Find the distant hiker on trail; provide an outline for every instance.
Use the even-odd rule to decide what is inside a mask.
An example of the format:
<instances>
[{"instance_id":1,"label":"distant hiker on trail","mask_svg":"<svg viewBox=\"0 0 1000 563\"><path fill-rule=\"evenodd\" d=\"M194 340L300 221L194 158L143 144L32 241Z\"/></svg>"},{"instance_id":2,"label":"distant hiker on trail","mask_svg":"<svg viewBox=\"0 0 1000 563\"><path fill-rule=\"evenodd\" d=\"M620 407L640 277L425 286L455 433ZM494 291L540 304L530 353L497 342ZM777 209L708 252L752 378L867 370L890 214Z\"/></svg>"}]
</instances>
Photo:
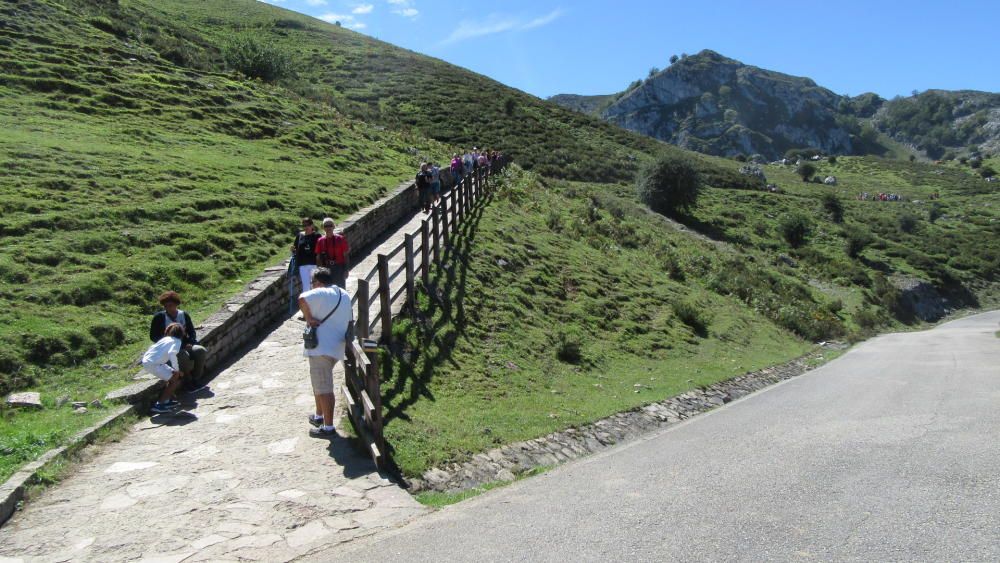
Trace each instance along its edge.
<instances>
[{"instance_id":1,"label":"distant hiker on trail","mask_svg":"<svg viewBox=\"0 0 1000 563\"><path fill-rule=\"evenodd\" d=\"M475 161L471 151L467 151L463 156L463 176L468 176L473 170Z\"/></svg>"},{"instance_id":2,"label":"distant hiker on trail","mask_svg":"<svg viewBox=\"0 0 1000 563\"><path fill-rule=\"evenodd\" d=\"M312 287L316 288L304 293L299 297L299 305L308 326L316 327L318 343L315 348L304 348L304 355L308 358L315 401L315 413L309 416L309 422L316 427L309 430L312 437L334 437L336 433L333 423L333 413L335 402L333 375L333 369L337 361L343 361L345 357L348 325L353 319L352 300L346 291L334 285L334 277L328 269L320 267L314 271Z\"/></svg>"},{"instance_id":3,"label":"distant hiker on trail","mask_svg":"<svg viewBox=\"0 0 1000 563\"><path fill-rule=\"evenodd\" d=\"M415 183L418 191L420 204L421 208L424 213L429 213L431 208L431 202L432 198L431 191L431 181L427 163L422 163L418 172L415 178Z\"/></svg>"},{"instance_id":4,"label":"distant hiker on trail","mask_svg":"<svg viewBox=\"0 0 1000 563\"><path fill-rule=\"evenodd\" d=\"M196 391L199 387L203 376L207 353L207 349L198 343L194 324L189 314L179 308L181 301L180 295L173 291L167 291L159 296L159 302L164 308L153 316L151 323L149 336L151 341L155 343L160 341L164 337L166 328L169 324L176 323L180 325L184 331L182 346L177 355L180 370L186 375L185 382L185 389L189 392Z\"/></svg>"},{"instance_id":5,"label":"distant hiker on trail","mask_svg":"<svg viewBox=\"0 0 1000 563\"><path fill-rule=\"evenodd\" d=\"M325 234L319 238L316 247L317 265L327 269L332 273L335 284L341 288L346 289L346 282L349 265L350 248L347 239L343 234L334 232L336 222L328 217L323 219L323 227Z\"/></svg>"},{"instance_id":6,"label":"distant hiker on trail","mask_svg":"<svg viewBox=\"0 0 1000 563\"><path fill-rule=\"evenodd\" d=\"M301 222L303 230L299 232L291 248L293 254L298 267L298 272L302 287L301 291L304 292L311 289L311 284L312 274L316 267L317 261L317 256L316 249L320 235L315 230L314 224L311 218L305 216Z\"/></svg>"},{"instance_id":7,"label":"distant hiker on trail","mask_svg":"<svg viewBox=\"0 0 1000 563\"><path fill-rule=\"evenodd\" d=\"M182 347L185 333L181 324L175 322L166 326L164 330L164 336L156 341L144 354L142 358L142 366L144 370L167 383L159 398L151 408L151 412L155 414L167 413L178 407L179 403L174 399L177 389L181 385L184 375L179 363L179 353Z\"/></svg>"},{"instance_id":8,"label":"distant hiker on trail","mask_svg":"<svg viewBox=\"0 0 1000 563\"><path fill-rule=\"evenodd\" d=\"M463 177L463 169L462 158L456 153L453 157L450 163L450 168L454 182L453 186L456 186L462 181Z\"/></svg>"},{"instance_id":9,"label":"distant hiker on trail","mask_svg":"<svg viewBox=\"0 0 1000 563\"><path fill-rule=\"evenodd\" d=\"M431 191L431 195L433 199L433 205L437 205L439 201L441 189L440 168L435 163L431 162L428 169L430 175Z\"/></svg>"}]
</instances>

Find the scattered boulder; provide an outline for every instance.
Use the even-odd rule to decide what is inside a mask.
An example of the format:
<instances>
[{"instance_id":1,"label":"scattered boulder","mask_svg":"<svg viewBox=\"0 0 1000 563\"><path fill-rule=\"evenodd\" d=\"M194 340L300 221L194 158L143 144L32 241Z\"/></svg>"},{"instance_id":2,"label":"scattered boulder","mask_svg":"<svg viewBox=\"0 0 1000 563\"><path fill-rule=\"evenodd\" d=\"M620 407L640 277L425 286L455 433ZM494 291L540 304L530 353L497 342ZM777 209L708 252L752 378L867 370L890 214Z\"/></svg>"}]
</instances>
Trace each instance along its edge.
<instances>
[{"instance_id":1,"label":"scattered boulder","mask_svg":"<svg viewBox=\"0 0 1000 563\"><path fill-rule=\"evenodd\" d=\"M901 276L895 276L891 278L891 283L899 290L901 304L916 317L923 321L934 322L945 316L948 312L947 301L930 282L916 278Z\"/></svg>"},{"instance_id":2,"label":"scattered boulder","mask_svg":"<svg viewBox=\"0 0 1000 563\"><path fill-rule=\"evenodd\" d=\"M36 392L21 392L19 393L12 393L7 398L7 405L12 407L33 408L42 408L43 406L41 400L40 393Z\"/></svg>"},{"instance_id":3,"label":"scattered boulder","mask_svg":"<svg viewBox=\"0 0 1000 563\"><path fill-rule=\"evenodd\" d=\"M85 407L79 407L74 409L74 413L77 414L84 414L88 412L88 409Z\"/></svg>"},{"instance_id":4,"label":"scattered boulder","mask_svg":"<svg viewBox=\"0 0 1000 563\"><path fill-rule=\"evenodd\" d=\"M87 403L83 401L76 401L72 402L71 407L75 409L86 407Z\"/></svg>"},{"instance_id":5,"label":"scattered boulder","mask_svg":"<svg viewBox=\"0 0 1000 563\"><path fill-rule=\"evenodd\" d=\"M837 180L835 176L828 176L824 179L823 184L834 186L832 185L837 185Z\"/></svg>"},{"instance_id":6,"label":"scattered boulder","mask_svg":"<svg viewBox=\"0 0 1000 563\"><path fill-rule=\"evenodd\" d=\"M794 259L787 255L781 253L777 259L779 263L786 265L793 268L797 268L797 263Z\"/></svg>"}]
</instances>

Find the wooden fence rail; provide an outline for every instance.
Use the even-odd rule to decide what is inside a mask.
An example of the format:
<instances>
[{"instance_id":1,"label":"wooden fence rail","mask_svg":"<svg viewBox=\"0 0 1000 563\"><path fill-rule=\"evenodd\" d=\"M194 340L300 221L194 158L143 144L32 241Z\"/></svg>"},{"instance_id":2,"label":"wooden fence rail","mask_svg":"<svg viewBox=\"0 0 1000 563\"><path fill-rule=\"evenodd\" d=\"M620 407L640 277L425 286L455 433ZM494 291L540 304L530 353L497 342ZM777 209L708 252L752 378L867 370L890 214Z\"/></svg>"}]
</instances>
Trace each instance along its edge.
<instances>
[{"instance_id":1,"label":"wooden fence rail","mask_svg":"<svg viewBox=\"0 0 1000 563\"><path fill-rule=\"evenodd\" d=\"M506 163L501 162L489 167L480 167L465 177L440 198L438 208L433 211L429 220L425 218L416 232L406 234L403 242L387 254L378 254L376 266L357 281L357 289L351 301L357 306L356 339L348 344L345 362L345 384L343 388L349 418L379 469L386 469L388 461L383 432L383 420L379 365L370 339L377 328L382 343L392 342L393 305L401 299L406 299L401 309L413 311L416 299L416 279L418 272L423 286L429 285L430 265L440 263L444 248L450 246L452 233L456 231L477 202L492 189L491 177L501 171ZM402 252L405 260L399 267L390 271L390 261ZM405 282L393 292L392 283L401 275L405 276ZM419 236L419 246L413 246ZM377 279L375 288L370 284Z\"/></svg>"}]
</instances>

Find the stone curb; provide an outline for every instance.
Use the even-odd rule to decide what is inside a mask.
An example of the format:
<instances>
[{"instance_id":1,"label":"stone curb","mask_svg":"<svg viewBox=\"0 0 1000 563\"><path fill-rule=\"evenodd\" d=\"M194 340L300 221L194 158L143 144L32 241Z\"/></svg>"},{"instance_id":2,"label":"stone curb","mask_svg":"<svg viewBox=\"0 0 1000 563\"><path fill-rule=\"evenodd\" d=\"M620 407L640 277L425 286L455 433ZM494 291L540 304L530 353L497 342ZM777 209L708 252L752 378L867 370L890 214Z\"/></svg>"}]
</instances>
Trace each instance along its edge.
<instances>
[{"instance_id":1,"label":"stone curb","mask_svg":"<svg viewBox=\"0 0 1000 563\"><path fill-rule=\"evenodd\" d=\"M474 455L470 461L430 469L417 478L406 481L411 493L426 491L449 492L460 492L498 481L513 481L518 475L540 467L552 466L607 449L613 446L639 437L646 433L675 425L686 419L713 409L782 381L796 377L813 369L806 362L823 355L822 348L783 364L747 373L712 385L703 389L694 389L673 397L620 413L580 427L574 427L531 440L512 444ZM839 349L847 346L832 343L826 348Z\"/></svg>"},{"instance_id":2,"label":"stone curb","mask_svg":"<svg viewBox=\"0 0 1000 563\"><path fill-rule=\"evenodd\" d=\"M124 405L118 407L111 415L103 419L93 426L82 430L72 437L67 444L47 452L38 459L24 466L0 486L0 527L17 511L20 502L24 499L27 487L39 481L40 474L53 463L63 459L82 447L93 442L98 432L134 412L135 405Z\"/></svg>"}]
</instances>

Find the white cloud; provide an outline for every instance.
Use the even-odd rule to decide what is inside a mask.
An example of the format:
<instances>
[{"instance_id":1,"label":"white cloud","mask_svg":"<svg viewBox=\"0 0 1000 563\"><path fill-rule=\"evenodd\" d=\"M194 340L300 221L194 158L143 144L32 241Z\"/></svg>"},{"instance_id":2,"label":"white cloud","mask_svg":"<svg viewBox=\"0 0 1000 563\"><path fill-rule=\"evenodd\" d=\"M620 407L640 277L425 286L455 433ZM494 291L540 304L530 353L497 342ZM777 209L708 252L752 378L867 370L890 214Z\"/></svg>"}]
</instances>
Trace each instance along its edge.
<instances>
[{"instance_id":1,"label":"white cloud","mask_svg":"<svg viewBox=\"0 0 1000 563\"><path fill-rule=\"evenodd\" d=\"M356 22L347 26L350 27L348 28L359 30L364 29L368 26L365 23L361 22Z\"/></svg>"},{"instance_id":2,"label":"white cloud","mask_svg":"<svg viewBox=\"0 0 1000 563\"><path fill-rule=\"evenodd\" d=\"M328 1L324 0L305 0L306 4L313 7L318 6L326 5Z\"/></svg>"},{"instance_id":3,"label":"white cloud","mask_svg":"<svg viewBox=\"0 0 1000 563\"><path fill-rule=\"evenodd\" d=\"M354 20L354 16L349 14L325 13L318 18L330 23L333 23L337 21L344 22L349 22Z\"/></svg>"},{"instance_id":4,"label":"white cloud","mask_svg":"<svg viewBox=\"0 0 1000 563\"><path fill-rule=\"evenodd\" d=\"M420 13L416 8L409 7L405 8L399 9L393 11L392 13L411 18L416 16Z\"/></svg>"},{"instance_id":5,"label":"white cloud","mask_svg":"<svg viewBox=\"0 0 1000 563\"><path fill-rule=\"evenodd\" d=\"M371 4L360 4L355 7L351 13L360 15L364 14L368 14L372 12L375 6Z\"/></svg>"},{"instance_id":6,"label":"white cloud","mask_svg":"<svg viewBox=\"0 0 1000 563\"><path fill-rule=\"evenodd\" d=\"M557 9L546 15L536 18L524 25L521 29L532 29L544 26L558 19L563 13L561 9Z\"/></svg>"},{"instance_id":7,"label":"white cloud","mask_svg":"<svg viewBox=\"0 0 1000 563\"><path fill-rule=\"evenodd\" d=\"M560 8L542 16L534 18L526 22L518 18L512 17L501 17L494 15L484 22L467 20L461 21L448 37L441 41L439 45L447 45L465 40L499 33L525 31L545 26L559 18L564 13Z\"/></svg>"},{"instance_id":8,"label":"white cloud","mask_svg":"<svg viewBox=\"0 0 1000 563\"><path fill-rule=\"evenodd\" d=\"M405 6L409 4L409 0L387 0L389 4L396 5Z\"/></svg>"}]
</instances>

